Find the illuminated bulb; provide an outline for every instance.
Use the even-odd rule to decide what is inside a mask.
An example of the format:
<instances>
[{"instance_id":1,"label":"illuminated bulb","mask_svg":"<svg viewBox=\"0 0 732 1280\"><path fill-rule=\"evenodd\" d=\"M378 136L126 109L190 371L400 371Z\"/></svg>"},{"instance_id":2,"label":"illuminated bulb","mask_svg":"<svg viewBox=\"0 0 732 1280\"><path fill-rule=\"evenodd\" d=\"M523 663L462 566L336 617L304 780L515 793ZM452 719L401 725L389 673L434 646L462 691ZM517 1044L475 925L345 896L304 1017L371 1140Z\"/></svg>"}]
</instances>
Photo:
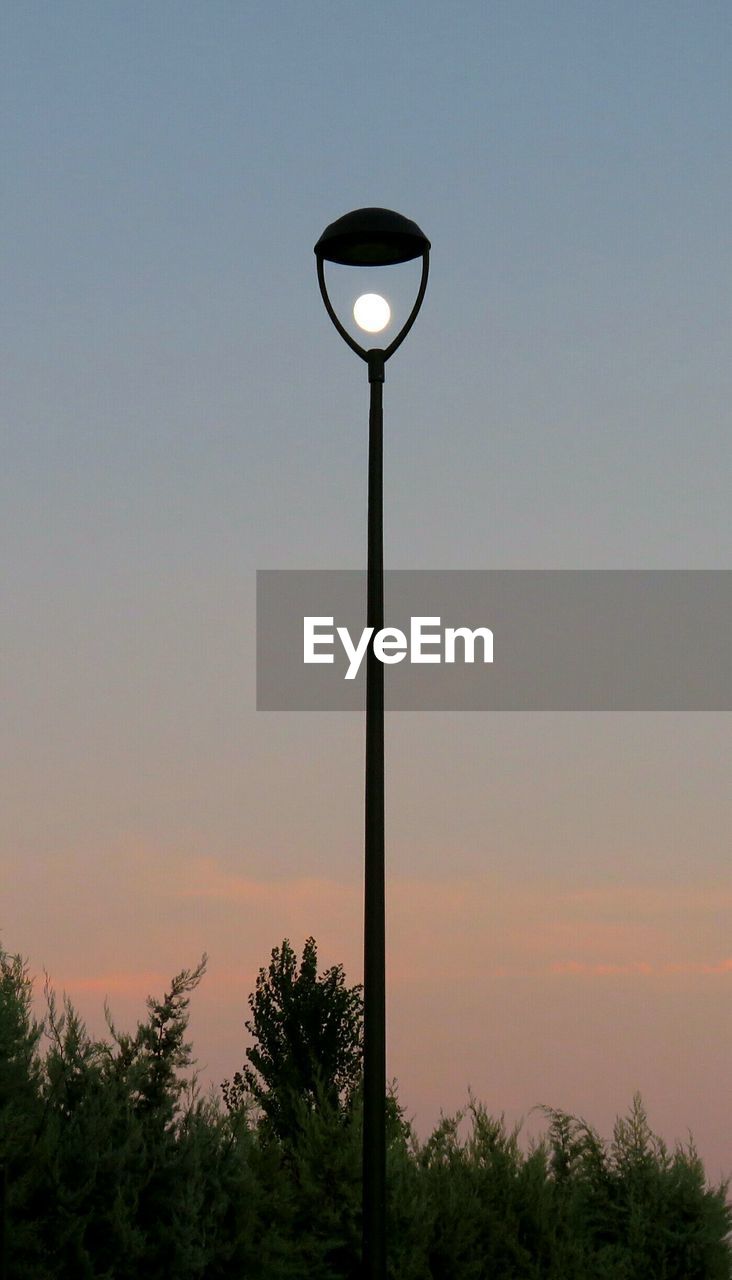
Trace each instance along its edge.
<instances>
[{"instance_id":1,"label":"illuminated bulb","mask_svg":"<svg viewBox=\"0 0 732 1280\"><path fill-rule=\"evenodd\" d=\"M377 333L383 330L388 324L391 318L391 312L388 302L381 295L368 293L360 296L356 301L353 308L354 319L360 328L369 333Z\"/></svg>"}]
</instances>

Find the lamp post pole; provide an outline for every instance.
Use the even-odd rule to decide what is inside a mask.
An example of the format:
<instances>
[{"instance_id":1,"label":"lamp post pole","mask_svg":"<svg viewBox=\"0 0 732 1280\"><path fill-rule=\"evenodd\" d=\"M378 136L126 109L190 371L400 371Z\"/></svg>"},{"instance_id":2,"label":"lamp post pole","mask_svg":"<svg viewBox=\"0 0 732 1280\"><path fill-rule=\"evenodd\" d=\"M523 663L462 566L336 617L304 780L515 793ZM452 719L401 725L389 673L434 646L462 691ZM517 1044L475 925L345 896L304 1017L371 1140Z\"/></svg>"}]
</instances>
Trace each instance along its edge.
<instances>
[{"instance_id":1,"label":"lamp post pole","mask_svg":"<svg viewBox=\"0 0 732 1280\"><path fill-rule=\"evenodd\" d=\"M367 363L370 388L368 473L367 622L375 635L384 625L383 586L383 390L385 364L410 331L423 301L428 278L430 242L416 224L391 210L368 208L352 211L328 226L315 246L319 286L328 315L348 346ZM386 1280L386 1090L384 790L384 671L370 644L367 654L366 683L364 938L364 1029L362 1195L362 1280ZM422 271L416 299L405 323L385 349L364 349L346 329L333 308L325 282L325 262L362 267L386 267L422 258ZM384 300L376 297L386 307L384 324L362 325L368 332L377 332L388 323L390 311Z\"/></svg>"},{"instance_id":2,"label":"lamp post pole","mask_svg":"<svg viewBox=\"0 0 732 1280\"><path fill-rule=\"evenodd\" d=\"M383 1280L386 1274L386 1144L385 1121L386 1068L385 993L385 836L384 813L384 669L370 645L367 654L365 797L364 980L363 1209L363 1280ZM368 364L370 388L368 483L367 624L375 633L383 628L383 398L384 364L382 351L370 351Z\"/></svg>"}]
</instances>

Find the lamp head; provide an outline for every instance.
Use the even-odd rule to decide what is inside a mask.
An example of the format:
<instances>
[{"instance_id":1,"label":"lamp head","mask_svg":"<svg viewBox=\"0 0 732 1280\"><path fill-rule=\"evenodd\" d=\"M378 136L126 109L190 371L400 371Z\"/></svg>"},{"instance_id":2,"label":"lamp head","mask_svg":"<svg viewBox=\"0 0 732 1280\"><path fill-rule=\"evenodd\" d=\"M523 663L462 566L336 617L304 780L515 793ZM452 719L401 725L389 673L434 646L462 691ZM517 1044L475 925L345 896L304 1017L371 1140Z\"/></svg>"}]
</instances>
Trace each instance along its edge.
<instances>
[{"instance_id":1,"label":"lamp head","mask_svg":"<svg viewBox=\"0 0 732 1280\"><path fill-rule=\"evenodd\" d=\"M376 380L375 365L370 356L377 357L381 372L379 380L383 380L383 364L401 344L414 323L425 293L429 268L430 242L415 222L392 210L373 207L350 211L327 227L314 247L320 291L327 311L337 331L353 351L369 364L369 380ZM397 334L385 349L367 350L351 336L337 315L329 296L325 278L325 262L356 267L388 267L417 259L422 258L421 280L411 312ZM359 327L369 333L381 332L389 322L390 310L386 299L377 294L367 293L356 299L354 317Z\"/></svg>"},{"instance_id":2,"label":"lamp head","mask_svg":"<svg viewBox=\"0 0 732 1280\"><path fill-rule=\"evenodd\" d=\"M347 213L327 227L314 247L317 258L343 265L364 266L386 266L406 262L424 255L430 248L430 242L415 222L394 211L381 208L364 208Z\"/></svg>"}]
</instances>

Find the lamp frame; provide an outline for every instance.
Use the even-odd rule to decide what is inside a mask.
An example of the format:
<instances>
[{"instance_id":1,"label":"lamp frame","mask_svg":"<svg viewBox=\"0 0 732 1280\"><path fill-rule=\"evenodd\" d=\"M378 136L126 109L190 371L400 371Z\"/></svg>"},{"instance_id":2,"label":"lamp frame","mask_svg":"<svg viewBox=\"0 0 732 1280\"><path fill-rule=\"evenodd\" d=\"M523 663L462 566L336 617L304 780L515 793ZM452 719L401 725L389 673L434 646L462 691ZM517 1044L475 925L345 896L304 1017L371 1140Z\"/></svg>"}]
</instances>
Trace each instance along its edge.
<instances>
[{"instance_id":1,"label":"lamp frame","mask_svg":"<svg viewBox=\"0 0 732 1280\"><path fill-rule=\"evenodd\" d=\"M422 272L416 300L404 325L391 342L382 352L380 348L368 349L360 345L345 328L334 309L329 295L325 278L325 257L316 250L317 258L317 273L320 292L327 312L335 328L346 343L359 357L368 362L372 351L381 351L384 364L403 342L411 329L421 308L426 290L429 272L430 244L422 252ZM368 264L372 268L383 264Z\"/></svg>"}]
</instances>

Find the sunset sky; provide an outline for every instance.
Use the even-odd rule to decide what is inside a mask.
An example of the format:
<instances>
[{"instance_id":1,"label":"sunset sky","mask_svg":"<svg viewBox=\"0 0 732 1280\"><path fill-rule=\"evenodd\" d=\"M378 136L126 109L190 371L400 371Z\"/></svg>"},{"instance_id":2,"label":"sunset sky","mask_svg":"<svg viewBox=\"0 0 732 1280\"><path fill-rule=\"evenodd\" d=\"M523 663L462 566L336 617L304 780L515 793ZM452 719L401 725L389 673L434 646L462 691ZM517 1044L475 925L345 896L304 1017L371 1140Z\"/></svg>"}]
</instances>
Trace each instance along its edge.
<instances>
[{"instance_id":1,"label":"sunset sky","mask_svg":"<svg viewBox=\"0 0 732 1280\"><path fill-rule=\"evenodd\" d=\"M209 952L209 971L192 1004L191 1028L203 1080L218 1082L243 1062L248 994L275 944L316 936L322 967L343 961L349 982L361 980L363 719L358 713L256 713L254 579L257 568L359 568L365 564L366 370L335 335L318 296L313 246L326 224L355 206L383 204L417 220L433 243L430 285L416 328L388 367L385 394L386 561L391 568L730 568L732 545L732 11L726 3L465 2L287 2L9 0L0 28L2 203L2 462L0 476L0 942L27 956L41 992L44 967L100 1034L106 995L117 1024L133 1024L172 974ZM514 1122L541 1102L582 1114L606 1135L640 1089L653 1127L671 1143L693 1132L712 1179L732 1171L729 1063L732 1050L732 878L730 868L732 715L721 713L476 713L393 713L387 718L388 1070L420 1135L473 1094Z\"/></svg>"}]
</instances>

